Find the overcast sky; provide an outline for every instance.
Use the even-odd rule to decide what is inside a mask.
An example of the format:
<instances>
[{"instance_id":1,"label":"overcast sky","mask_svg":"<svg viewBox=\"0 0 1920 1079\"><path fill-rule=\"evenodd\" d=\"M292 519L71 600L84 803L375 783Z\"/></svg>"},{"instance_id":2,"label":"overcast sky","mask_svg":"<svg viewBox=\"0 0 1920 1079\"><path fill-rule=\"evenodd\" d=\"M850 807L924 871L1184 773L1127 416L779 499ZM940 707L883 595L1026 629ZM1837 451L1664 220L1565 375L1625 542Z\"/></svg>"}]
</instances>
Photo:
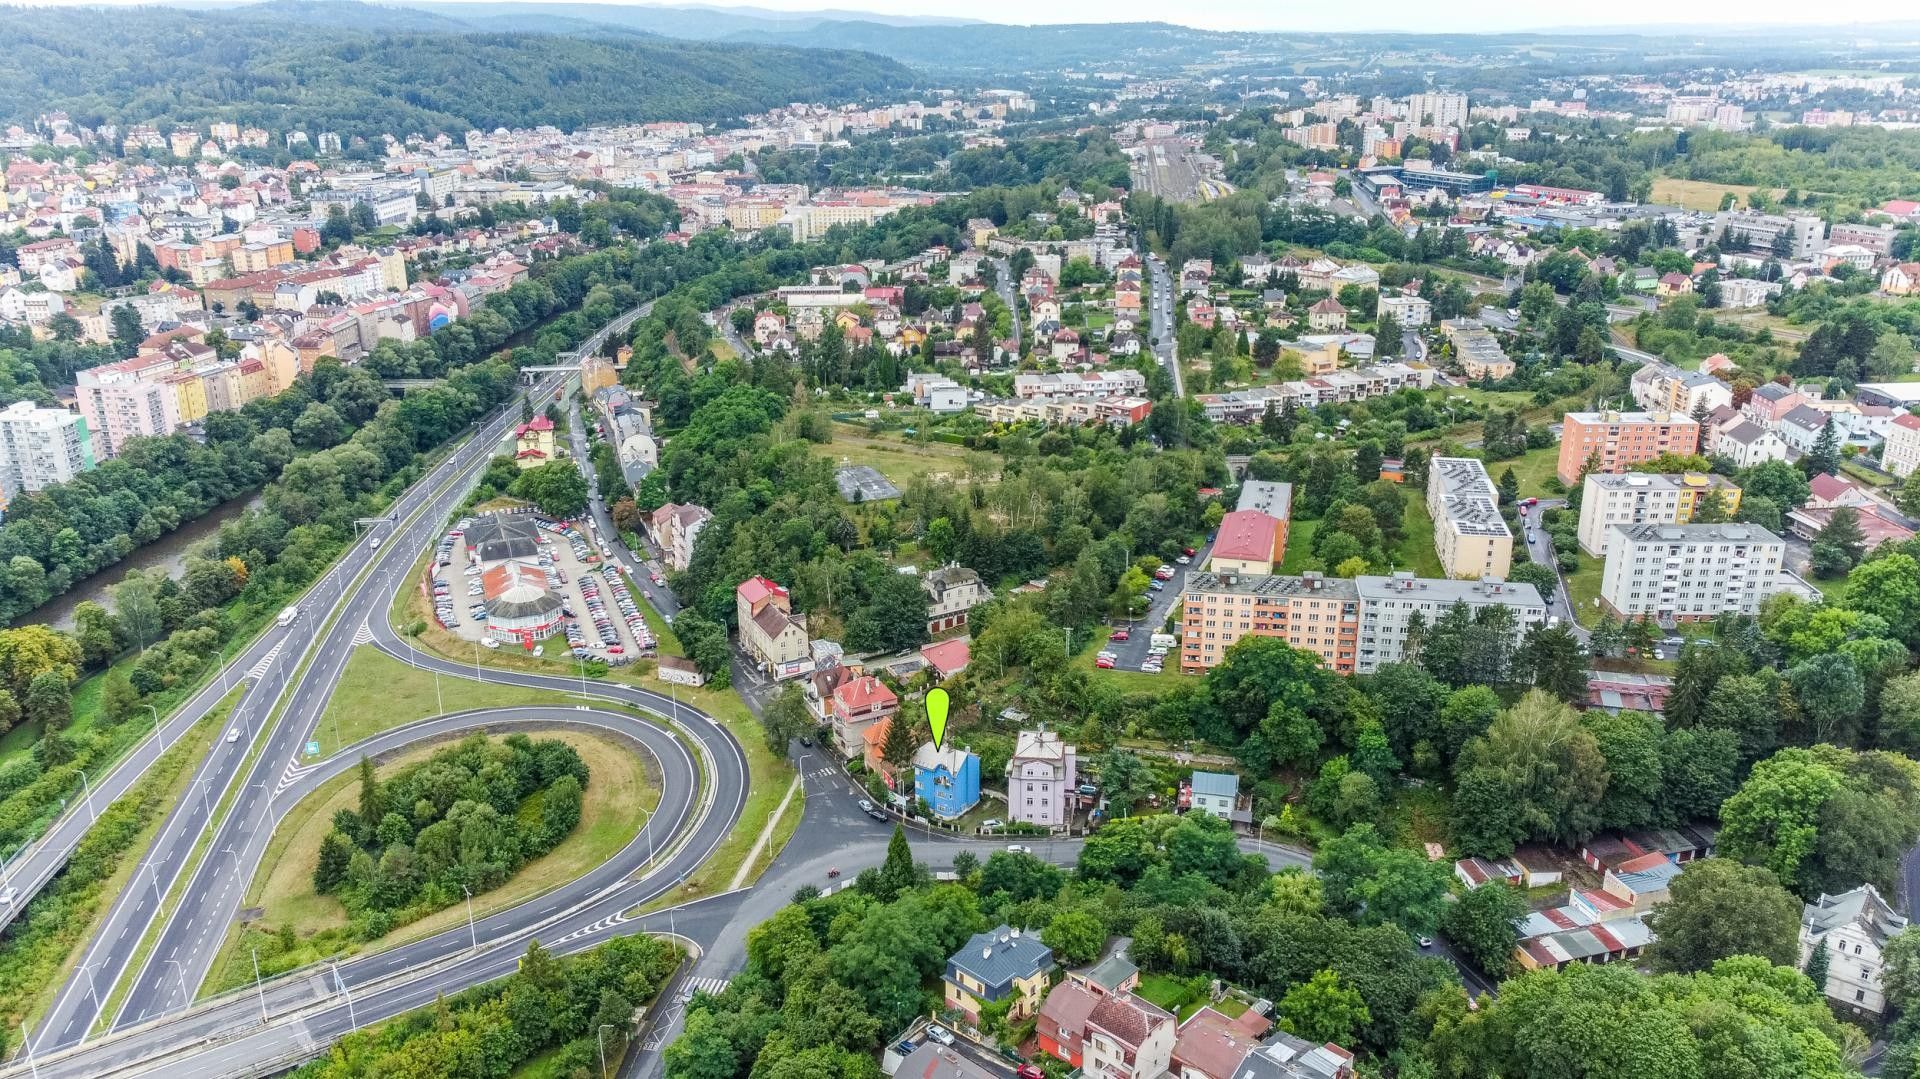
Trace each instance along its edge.
<instances>
[{"instance_id":1,"label":"overcast sky","mask_svg":"<svg viewBox=\"0 0 1920 1079\"><path fill-rule=\"evenodd\" d=\"M1525 5L1506 0L1379 0L1367 4L1303 3L1293 0L1211 0L1168 4L1165 0L957 0L754 0L738 5L719 0L669 0L660 6L746 7L805 12L824 10L866 11L905 16L944 16L1013 24L1158 21L1216 30L1268 31L1505 32L1535 29L1656 26L1737 27L1772 25L1859 25L1862 39L1892 45L1880 24L1898 20L1911 28L1920 17L1920 7L1911 0L1858 0L1826 5L1799 0L1708 0L1680 5L1669 0L1614 0L1604 5ZM5 0L9 3L151 3L155 0ZM1920 44L1920 33L1899 35Z\"/></svg>"},{"instance_id":2,"label":"overcast sky","mask_svg":"<svg viewBox=\"0 0 1920 1079\"><path fill-rule=\"evenodd\" d=\"M1298 0L1208 0L1204 2L1169 3L1159 0L948 0L755 0L745 6L792 11L863 10L890 14L949 16L1015 24L1089 22L1159 21L1217 30L1333 30L1495 32L1558 27L1627 26L1657 24L1700 26L1774 24L1861 24L1863 37L1878 40L1872 24L1898 19L1910 24L1920 13L1913 0L1850 0L1846 4L1826 5L1799 0L1708 0L1680 5L1666 0L1613 0L1605 4L1524 5L1505 0L1379 0L1367 4L1303 3ZM735 6L708 0L706 6Z\"/></svg>"}]
</instances>

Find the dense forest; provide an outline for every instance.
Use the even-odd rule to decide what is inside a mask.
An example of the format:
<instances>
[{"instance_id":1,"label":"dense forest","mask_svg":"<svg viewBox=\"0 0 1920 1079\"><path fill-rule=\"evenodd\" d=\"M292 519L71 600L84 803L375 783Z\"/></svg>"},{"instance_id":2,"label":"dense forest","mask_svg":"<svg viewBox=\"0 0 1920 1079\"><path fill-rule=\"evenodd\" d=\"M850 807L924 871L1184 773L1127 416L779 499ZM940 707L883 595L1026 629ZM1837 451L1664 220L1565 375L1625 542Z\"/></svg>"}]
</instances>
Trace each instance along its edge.
<instances>
[{"instance_id":1,"label":"dense forest","mask_svg":"<svg viewBox=\"0 0 1920 1079\"><path fill-rule=\"evenodd\" d=\"M0 15L0 49L10 60L0 71L0 97L10 119L29 122L44 111L65 110L80 124L233 121L279 132L333 130L345 135L422 134L550 124L569 129L595 124L672 119L716 121L796 100L841 100L913 83L913 74L893 61L854 52L709 45L633 39L597 40L538 34L366 33L349 5L341 5L340 18L324 23L283 13L278 6L219 13L147 8L116 10L110 17L90 8L12 9Z\"/></svg>"}]
</instances>

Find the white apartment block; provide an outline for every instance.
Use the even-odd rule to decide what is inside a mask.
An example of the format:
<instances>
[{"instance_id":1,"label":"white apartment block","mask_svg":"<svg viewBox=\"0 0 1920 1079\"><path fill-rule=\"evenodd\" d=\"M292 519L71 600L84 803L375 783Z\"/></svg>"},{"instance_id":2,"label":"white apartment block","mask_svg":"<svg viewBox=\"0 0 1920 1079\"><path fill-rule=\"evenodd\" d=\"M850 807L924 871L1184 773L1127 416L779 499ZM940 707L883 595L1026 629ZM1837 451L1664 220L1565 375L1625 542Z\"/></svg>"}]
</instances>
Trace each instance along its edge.
<instances>
[{"instance_id":1,"label":"white apartment block","mask_svg":"<svg viewBox=\"0 0 1920 1079\"><path fill-rule=\"evenodd\" d=\"M1617 525L1690 523L1699 503L1709 490L1720 490L1730 512L1737 507L1741 491L1723 476L1696 473L1662 474L1638 473L1610 474L1596 473L1587 476L1583 485L1578 531L1580 548L1591 556L1604 555L1612 528Z\"/></svg>"},{"instance_id":2,"label":"white apartment block","mask_svg":"<svg viewBox=\"0 0 1920 1079\"><path fill-rule=\"evenodd\" d=\"M134 373L110 365L78 372L76 389L81 413L85 417L94 440L94 454L102 460L116 456L131 437L169 434L179 425L175 388L164 383L143 381Z\"/></svg>"},{"instance_id":3,"label":"white apartment block","mask_svg":"<svg viewBox=\"0 0 1920 1079\"><path fill-rule=\"evenodd\" d=\"M1920 466L1920 418L1908 413L1903 413L1895 417L1887 433L1883 449L1882 466L1893 475L1904 478Z\"/></svg>"},{"instance_id":4,"label":"white apartment block","mask_svg":"<svg viewBox=\"0 0 1920 1079\"><path fill-rule=\"evenodd\" d=\"M1077 790L1077 751L1075 746L1065 743L1058 733L1042 728L1035 730L1021 730L1007 767L1009 820L1050 827L1066 825L1071 822Z\"/></svg>"},{"instance_id":5,"label":"white apartment block","mask_svg":"<svg viewBox=\"0 0 1920 1079\"><path fill-rule=\"evenodd\" d=\"M1403 328L1422 327L1431 323L1431 302L1423 297L1406 295L1402 296L1381 296L1377 304L1377 317L1392 315Z\"/></svg>"},{"instance_id":6,"label":"white apartment block","mask_svg":"<svg viewBox=\"0 0 1920 1079\"><path fill-rule=\"evenodd\" d=\"M31 402L21 400L0 411L0 501L1 506L23 492L38 491L55 484L64 483L96 465L91 436L85 417L65 409L40 407Z\"/></svg>"},{"instance_id":7,"label":"white apartment block","mask_svg":"<svg viewBox=\"0 0 1920 1079\"><path fill-rule=\"evenodd\" d=\"M1643 524L1613 527L1607 546L1600 596L1604 609L1621 618L1651 620L1665 624L1711 620L1722 613L1756 615L1762 601L1778 589L1785 548L1781 538L1752 524Z\"/></svg>"},{"instance_id":8,"label":"white apartment block","mask_svg":"<svg viewBox=\"0 0 1920 1079\"><path fill-rule=\"evenodd\" d=\"M1452 578L1477 579L1488 576L1505 578L1510 571L1512 552L1512 533L1498 510L1498 493L1482 462L1472 458L1435 457L1430 463L1427 506L1434 523L1436 549L1444 571Z\"/></svg>"},{"instance_id":9,"label":"white apartment block","mask_svg":"<svg viewBox=\"0 0 1920 1079\"><path fill-rule=\"evenodd\" d=\"M1531 629L1544 624L1548 616L1546 603L1534 585L1506 582L1494 577L1473 581L1416 578L1411 572L1400 572L1390 576L1361 576L1354 579L1360 604L1360 632L1356 673L1371 674L1381 665L1400 662L1404 657L1408 621L1417 613L1430 628L1456 604L1463 603L1476 612L1483 607L1500 606L1511 608L1516 619L1512 644L1517 648Z\"/></svg>"}]
</instances>

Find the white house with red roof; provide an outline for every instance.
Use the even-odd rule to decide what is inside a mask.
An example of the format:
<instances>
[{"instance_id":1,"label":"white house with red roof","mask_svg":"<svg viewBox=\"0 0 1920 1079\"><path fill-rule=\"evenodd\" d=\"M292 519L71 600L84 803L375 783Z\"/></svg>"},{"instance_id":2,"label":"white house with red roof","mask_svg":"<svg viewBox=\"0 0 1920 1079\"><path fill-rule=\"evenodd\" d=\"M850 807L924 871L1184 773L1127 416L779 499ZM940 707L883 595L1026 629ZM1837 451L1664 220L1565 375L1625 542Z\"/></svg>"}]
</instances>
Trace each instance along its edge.
<instances>
[{"instance_id":1,"label":"white house with red roof","mask_svg":"<svg viewBox=\"0 0 1920 1079\"><path fill-rule=\"evenodd\" d=\"M1883 446L1882 467L1894 475L1904 478L1920 466L1920 418L1908 413L1903 413L1894 417Z\"/></svg>"}]
</instances>

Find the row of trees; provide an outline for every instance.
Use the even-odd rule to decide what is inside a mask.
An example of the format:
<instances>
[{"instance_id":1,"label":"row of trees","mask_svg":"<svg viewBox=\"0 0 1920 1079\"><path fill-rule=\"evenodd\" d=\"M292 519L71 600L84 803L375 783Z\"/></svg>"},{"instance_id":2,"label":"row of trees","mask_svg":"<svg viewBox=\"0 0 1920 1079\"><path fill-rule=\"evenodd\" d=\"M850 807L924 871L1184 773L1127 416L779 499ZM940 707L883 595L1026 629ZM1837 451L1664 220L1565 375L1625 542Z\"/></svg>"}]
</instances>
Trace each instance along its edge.
<instances>
[{"instance_id":1,"label":"row of trees","mask_svg":"<svg viewBox=\"0 0 1920 1079\"><path fill-rule=\"evenodd\" d=\"M554 1076L597 1075L603 1050L609 1059L623 1057L639 1006L653 999L682 960L673 944L644 935L617 938L581 954L557 959L536 941L530 942L513 973L336 1041L325 1056L298 1071L302 1079L357 1079L366 1075L394 1079L445 1079L450 1076L505 1079L542 1054L553 1053L541 1066Z\"/></svg>"}]
</instances>

